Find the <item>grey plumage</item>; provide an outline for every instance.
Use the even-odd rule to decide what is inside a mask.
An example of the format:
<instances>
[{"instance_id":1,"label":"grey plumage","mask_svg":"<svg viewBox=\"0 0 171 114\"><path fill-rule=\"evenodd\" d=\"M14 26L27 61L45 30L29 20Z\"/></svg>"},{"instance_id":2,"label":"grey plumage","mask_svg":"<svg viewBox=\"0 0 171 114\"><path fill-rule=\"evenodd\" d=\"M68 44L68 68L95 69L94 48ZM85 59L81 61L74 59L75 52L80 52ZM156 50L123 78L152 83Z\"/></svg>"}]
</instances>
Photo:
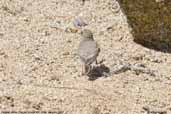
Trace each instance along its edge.
<instances>
[{"instance_id":1,"label":"grey plumage","mask_svg":"<svg viewBox=\"0 0 171 114\"><path fill-rule=\"evenodd\" d=\"M89 30L86 29L81 32L82 38L82 39L79 46L78 50L78 54L82 62L84 67L83 69L86 74L90 72L91 68L91 64L95 61L96 61L98 54L99 56L100 48L99 49L98 45L94 40L92 32Z\"/></svg>"}]
</instances>

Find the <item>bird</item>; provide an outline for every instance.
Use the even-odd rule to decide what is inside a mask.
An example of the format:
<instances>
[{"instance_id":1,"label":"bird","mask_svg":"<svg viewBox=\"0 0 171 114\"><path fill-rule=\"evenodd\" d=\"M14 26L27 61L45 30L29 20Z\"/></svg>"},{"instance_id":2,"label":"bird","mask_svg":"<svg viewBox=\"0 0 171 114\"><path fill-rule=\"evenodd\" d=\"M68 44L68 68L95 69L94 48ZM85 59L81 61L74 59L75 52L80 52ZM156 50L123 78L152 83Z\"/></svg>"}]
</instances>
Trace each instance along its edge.
<instances>
[{"instance_id":1,"label":"bird","mask_svg":"<svg viewBox=\"0 0 171 114\"><path fill-rule=\"evenodd\" d=\"M97 58L100 52L100 49L98 43L94 40L93 36L93 32L92 34L91 30L87 29L85 29L81 31L81 36L82 36L78 49L78 54L82 63L82 75L87 74L85 75L89 74L92 69L92 65L91 67L92 63L96 62L94 63L98 64L97 62Z\"/></svg>"}]
</instances>

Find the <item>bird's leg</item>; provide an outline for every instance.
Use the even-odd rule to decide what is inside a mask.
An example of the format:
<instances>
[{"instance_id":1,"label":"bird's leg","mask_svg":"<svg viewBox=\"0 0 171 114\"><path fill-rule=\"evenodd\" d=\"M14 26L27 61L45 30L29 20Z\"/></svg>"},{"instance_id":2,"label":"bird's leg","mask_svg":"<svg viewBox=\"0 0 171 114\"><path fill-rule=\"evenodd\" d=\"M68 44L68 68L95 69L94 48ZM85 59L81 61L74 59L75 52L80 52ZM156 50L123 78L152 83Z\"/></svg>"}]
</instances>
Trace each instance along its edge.
<instances>
[{"instance_id":1,"label":"bird's leg","mask_svg":"<svg viewBox=\"0 0 171 114\"><path fill-rule=\"evenodd\" d=\"M97 58L95 62L97 65L98 63Z\"/></svg>"},{"instance_id":2,"label":"bird's leg","mask_svg":"<svg viewBox=\"0 0 171 114\"><path fill-rule=\"evenodd\" d=\"M93 66L89 65L87 74L89 74L91 72L92 68L92 67Z\"/></svg>"},{"instance_id":3,"label":"bird's leg","mask_svg":"<svg viewBox=\"0 0 171 114\"><path fill-rule=\"evenodd\" d=\"M81 75L84 75L85 73L85 69L86 69L84 64L82 64L82 70Z\"/></svg>"},{"instance_id":4,"label":"bird's leg","mask_svg":"<svg viewBox=\"0 0 171 114\"><path fill-rule=\"evenodd\" d=\"M88 65L82 64L82 71L81 75L85 75L89 74L92 68L91 65Z\"/></svg>"},{"instance_id":5,"label":"bird's leg","mask_svg":"<svg viewBox=\"0 0 171 114\"><path fill-rule=\"evenodd\" d=\"M85 65L85 73L86 75L90 73L92 68L91 65Z\"/></svg>"}]
</instances>

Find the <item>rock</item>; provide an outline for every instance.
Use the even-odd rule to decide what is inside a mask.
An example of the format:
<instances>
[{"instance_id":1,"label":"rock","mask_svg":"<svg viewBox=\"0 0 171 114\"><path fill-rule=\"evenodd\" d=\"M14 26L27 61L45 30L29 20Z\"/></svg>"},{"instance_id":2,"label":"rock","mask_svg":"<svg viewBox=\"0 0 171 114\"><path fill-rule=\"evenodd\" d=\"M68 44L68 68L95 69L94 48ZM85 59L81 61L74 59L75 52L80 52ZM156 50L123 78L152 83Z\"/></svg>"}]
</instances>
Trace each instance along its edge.
<instances>
[{"instance_id":1,"label":"rock","mask_svg":"<svg viewBox=\"0 0 171 114\"><path fill-rule=\"evenodd\" d=\"M148 47L159 50L167 50L171 52L171 9L171 1L169 0L139 0L135 2L135 0L120 0L120 4L123 9L125 14L126 14L128 21L131 26L133 30L134 41ZM169 49L170 47L170 50L167 49Z\"/></svg>"}]
</instances>

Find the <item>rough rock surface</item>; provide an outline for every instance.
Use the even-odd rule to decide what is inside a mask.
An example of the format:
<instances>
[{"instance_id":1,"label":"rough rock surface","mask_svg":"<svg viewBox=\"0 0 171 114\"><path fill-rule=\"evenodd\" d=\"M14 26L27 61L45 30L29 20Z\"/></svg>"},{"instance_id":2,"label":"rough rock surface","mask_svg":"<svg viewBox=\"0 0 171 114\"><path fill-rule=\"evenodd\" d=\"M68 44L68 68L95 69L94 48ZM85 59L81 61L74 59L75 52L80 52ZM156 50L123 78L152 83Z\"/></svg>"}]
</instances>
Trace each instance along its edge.
<instances>
[{"instance_id":1,"label":"rough rock surface","mask_svg":"<svg viewBox=\"0 0 171 114\"><path fill-rule=\"evenodd\" d=\"M120 0L121 5L124 11L128 18L129 23L133 29L134 40L137 42L149 47L151 47L160 50L166 50L171 51L171 7L171 1L169 0L139 0L135 2L135 0Z\"/></svg>"}]
</instances>

